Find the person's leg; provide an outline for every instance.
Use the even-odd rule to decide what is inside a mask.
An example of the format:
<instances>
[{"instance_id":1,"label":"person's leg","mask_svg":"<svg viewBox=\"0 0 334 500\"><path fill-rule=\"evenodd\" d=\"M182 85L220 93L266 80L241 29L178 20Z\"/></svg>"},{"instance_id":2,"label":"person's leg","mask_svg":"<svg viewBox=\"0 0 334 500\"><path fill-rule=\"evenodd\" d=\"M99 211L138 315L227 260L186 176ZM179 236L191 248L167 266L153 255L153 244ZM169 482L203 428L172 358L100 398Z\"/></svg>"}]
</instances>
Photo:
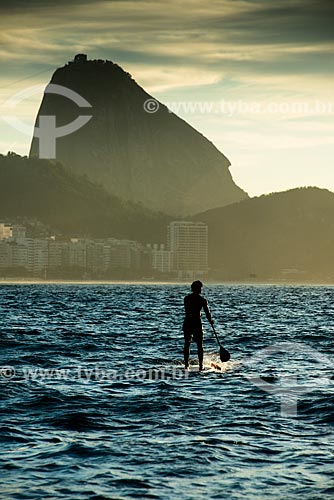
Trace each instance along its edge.
<instances>
[{"instance_id":1,"label":"person's leg","mask_svg":"<svg viewBox=\"0 0 334 500\"><path fill-rule=\"evenodd\" d=\"M202 370L203 368L203 358L204 354L203 347L203 341L202 339L198 339L197 342L198 359L199 361L199 369Z\"/></svg>"},{"instance_id":2,"label":"person's leg","mask_svg":"<svg viewBox=\"0 0 334 500\"><path fill-rule=\"evenodd\" d=\"M185 337L184 348L184 362L186 370L189 366L189 362L190 348L190 340Z\"/></svg>"},{"instance_id":3,"label":"person's leg","mask_svg":"<svg viewBox=\"0 0 334 500\"><path fill-rule=\"evenodd\" d=\"M200 322L197 326L196 331L193 336L193 338L197 345L198 358L199 364L199 369L202 370L203 368L203 358L204 354L203 347L203 332L201 323Z\"/></svg>"}]
</instances>

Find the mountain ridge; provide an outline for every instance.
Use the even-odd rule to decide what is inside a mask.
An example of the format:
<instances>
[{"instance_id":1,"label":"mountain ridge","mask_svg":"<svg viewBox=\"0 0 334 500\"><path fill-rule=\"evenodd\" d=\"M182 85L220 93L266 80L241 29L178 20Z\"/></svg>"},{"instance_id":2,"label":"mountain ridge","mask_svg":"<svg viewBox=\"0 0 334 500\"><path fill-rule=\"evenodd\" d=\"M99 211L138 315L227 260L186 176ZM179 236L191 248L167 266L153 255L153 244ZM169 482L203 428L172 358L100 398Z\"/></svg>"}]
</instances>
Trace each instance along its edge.
<instances>
[{"instance_id":1,"label":"mountain ridge","mask_svg":"<svg viewBox=\"0 0 334 500\"><path fill-rule=\"evenodd\" d=\"M209 278L222 281L280 282L284 281L315 282L334 282L334 267L332 263L334 252L334 192L314 187L307 187L264 195L198 214L186 220L199 220L209 225L209 265L211 269ZM136 240L145 243L165 243L167 225L173 218L161 213L155 213L137 204L129 203L111 195L85 178L74 175L59 163L22 157L12 154L6 156L0 155L0 184L5 187L0 198L0 218L31 217L39 220L50 227L56 235L99 238L111 237Z\"/></svg>"},{"instance_id":2,"label":"mountain ridge","mask_svg":"<svg viewBox=\"0 0 334 500\"><path fill-rule=\"evenodd\" d=\"M304 187L252 198L218 209L214 209L198 214L194 218L208 224L209 228L210 267L214 270L216 277L235 280L253 277L257 279L282 278L293 275L297 278L325 279L329 276L334 280L334 269L332 262L334 251L334 193L328 190L315 187Z\"/></svg>"},{"instance_id":3,"label":"mountain ridge","mask_svg":"<svg viewBox=\"0 0 334 500\"><path fill-rule=\"evenodd\" d=\"M108 193L100 186L96 185L83 176L74 175L59 162L23 157L10 152L7 156L0 155L0 184L6 187L0 198L0 216L7 218L21 216L36 218L61 234L74 236L101 237L114 237L124 239L132 238L142 242L149 242L152 235L156 237L158 242L163 241L165 234L165 226L169 218L163 214L153 212L137 204L126 202Z\"/></svg>"},{"instance_id":4,"label":"mountain ridge","mask_svg":"<svg viewBox=\"0 0 334 500\"><path fill-rule=\"evenodd\" d=\"M76 92L93 105L89 110L80 109L80 114L92 114L92 119L81 129L71 135L57 139L57 159L74 172L87 175L92 181L101 183L109 192L129 201L140 202L149 208L174 215L193 213L231 203L249 197L246 193L235 184L229 170L230 162L208 139L185 121L169 111L167 107L149 94L123 69L110 61L88 61L82 57L56 70L51 79L51 83L61 85ZM36 119L37 126L41 115L55 115L59 127L78 117L78 108L69 100L57 95L45 94ZM157 112L147 113L144 108L148 99L158 104ZM34 138L31 145L30 157L38 155L38 139Z\"/></svg>"}]
</instances>

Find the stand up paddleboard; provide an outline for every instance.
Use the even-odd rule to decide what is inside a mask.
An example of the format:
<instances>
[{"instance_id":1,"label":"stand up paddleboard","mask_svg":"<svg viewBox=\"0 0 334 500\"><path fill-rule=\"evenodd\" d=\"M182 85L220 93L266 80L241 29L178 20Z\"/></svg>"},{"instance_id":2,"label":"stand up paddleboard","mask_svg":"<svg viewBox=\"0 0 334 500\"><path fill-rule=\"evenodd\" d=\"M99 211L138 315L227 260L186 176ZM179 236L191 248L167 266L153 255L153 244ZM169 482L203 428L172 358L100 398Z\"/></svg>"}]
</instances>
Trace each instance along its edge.
<instances>
[{"instance_id":1,"label":"stand up paddleboard","mask_svg":"<svg viewBox=\"0 0 334 500\"><path fill-rule=\"evenodd\" d=\"M213 369L221 371L222 369L222 368L219 364L212 362L210 364L211 368L213 368Z\"/></svg>"},{"instance_id":2,"label":"stand up paddleboard","mask_svg":"<svg viewBox=\"0 0 334 500\"><path fill-rule=\"evenodd\" d=\"M225 371L226 367L226 365L224 366L218 363L212 361L210 364L208 364L204 365L202 370L200 371L198 365L191 365L186 369L185 370L189 372L206 372L221 371Z\"/></svg>"},{"instance_id":3,"label":"stand up paddleboard","mask_svg":"<svg viewBox=\"0 0 334 500\"><path fill-rule=\"evenodd\" d=\"M195 372L199 373L211 371L211 367L209 366L204 366L202 370L200 372L199 367L198 365L196 366L190 366L184 370L190 372Z\"/></svg>"}]
</instances>

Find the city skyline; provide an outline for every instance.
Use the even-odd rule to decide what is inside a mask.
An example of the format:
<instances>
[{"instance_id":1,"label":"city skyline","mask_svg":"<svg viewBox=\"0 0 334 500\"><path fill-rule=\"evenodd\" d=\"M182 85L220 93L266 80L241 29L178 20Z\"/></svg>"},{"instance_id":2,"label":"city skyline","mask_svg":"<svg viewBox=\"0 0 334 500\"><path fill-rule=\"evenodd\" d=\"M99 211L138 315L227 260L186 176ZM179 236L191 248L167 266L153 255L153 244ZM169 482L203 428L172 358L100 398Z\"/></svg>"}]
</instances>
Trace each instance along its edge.
<instances>
[{"instance_id":1,"label":"city skyline","mask_svg":"<svg viewBox=\"0 0 334 500\"><path fill-rule=\"evenodd\" d=\"M214 2L207 6L196 0L190 0L181 4L174 1L168 12L162 2L101 1L89 2L82 0L53 3L34 0L28 3L16 0L1 3L1 112L5 114L4 101L18 92L35 85L40 85L39 93L20 105L19 116L28 123L32 133L33 125L42 96L42 90L57 67L63 65L78 52L88 53L89 57L113 60L131 73L137 82L158 99L171 106L174 111L212 141L232 161L231 172L236 183L252 196L299 186L313 185L334 190L334 175L332 169L334 96L329 84L332 72L331 54L333 45L333 32L331 25L333 6L329 1L282 1L278 7L262 0L228 2L224 0ZM22 135L0 120L0 152L11 150L28 155L31 137Z\"/></svg>"},{"instance_id":2,"label":"city skyline","mask_svg":"<svg viewBox=\"0 0 334 500\"><path fill-rule=\"evenodd\" d=\"M183 280L207 275L209 270L208 261L208 226L202 222L184 221L173 221L169 223L166 229L165 243L143 243L133 240L116 238L112 236L105 238L79 237L60 235L54 236L50 230L46 234L35 237L28 235L27 227L22 224L0 221L0 278L2 273L6 276L23 276L27 273L32 276L41 278L50 273L52 277L57 278L69 275L79 278L109 278L117 272L137 274L153 278L163 275ZM42 226L45 233L46 228Z\"/></svg>"}]
</instances>

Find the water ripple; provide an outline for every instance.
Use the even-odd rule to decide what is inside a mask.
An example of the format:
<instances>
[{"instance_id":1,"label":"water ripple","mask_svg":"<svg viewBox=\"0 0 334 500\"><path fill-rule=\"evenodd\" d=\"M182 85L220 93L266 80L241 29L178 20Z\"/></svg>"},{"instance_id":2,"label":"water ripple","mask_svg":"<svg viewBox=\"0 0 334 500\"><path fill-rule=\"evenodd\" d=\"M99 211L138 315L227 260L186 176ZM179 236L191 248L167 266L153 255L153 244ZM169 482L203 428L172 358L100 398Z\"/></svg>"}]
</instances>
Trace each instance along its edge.
<instances>
[{"instance_id":1,"label":"water ripple","mask_svg":"<svg viewBox=\"0 0 334 500\"><path fill-rule=\"evenodd\" d=\"M221 499L333 499L334 348L332 338L334 331L334 287L208 286L206 291L222 341L232 353L232 360L220 371L190 372L186 378L182 369L182 301L188 287L180 286L109 285L83 286L40 285L36 286L0 286L0 366L16 368L15 376L1 379L0 419L1 459L0 491L3 499L27 500L69 498L94 500L145 498L180 500ZM215 339L206 325L205 362L219 361ZM269 352L265 349L282 342L305 346L305 350ZM286 401L296 402L296 415L287 416L281 412L282 393ZM251 381L260 377L269 392ZM44 369L54 370L50 378L41 377ZM264 353L253 363L248 362L260 352ZM197 365L193 348L191 366ZM152 369L158 375L152 381ZM320 353L315 359L312 352Z\"/></svg>"}]
</instances>

